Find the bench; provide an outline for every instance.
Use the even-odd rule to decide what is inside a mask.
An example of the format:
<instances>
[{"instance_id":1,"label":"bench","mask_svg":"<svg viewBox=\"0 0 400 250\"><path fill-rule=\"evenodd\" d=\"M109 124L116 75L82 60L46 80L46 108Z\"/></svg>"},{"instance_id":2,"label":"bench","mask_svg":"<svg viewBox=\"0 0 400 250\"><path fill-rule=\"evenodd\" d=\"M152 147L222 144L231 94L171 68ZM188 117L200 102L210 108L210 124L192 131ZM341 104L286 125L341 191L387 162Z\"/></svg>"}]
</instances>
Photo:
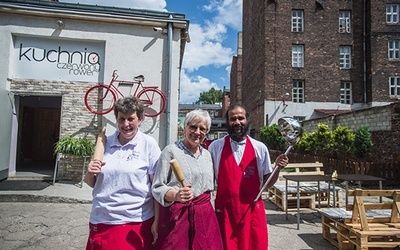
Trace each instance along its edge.
<instances>
[{"instance_id":1,"label":"bench","mask_svg":"<svg viewBox=\"0 0 400 250\"><path fill-rule=\"evenodd\" d=\"M297 195L296 184L293 182L289 182L288 187L288 204L286 204L285 195L286 191L284 175L299 175L303 174L312 175L324 175L323 164L318 162L314 162L312 163L289 163L287 167L280 171L278 180L273 186L268 189L268 199L284 211L294 211L297 207ZM315 209L315 200L318 200L318 191L317 182L313 183L301 183L300 186L301 193L300 194L300 209L307 208ZM328 196L328 184L321 182L320 187L321 192L320 195L321 206L323 207L327 206ZM340 188L335 186L336 196L336 205L339 206L339 194Z\"/></svg>"},{"instance_id":2,"label":"bench","mask_svg":"<svg viewBox=\"0 0 400 250\"><path fill-rule=\"evenodd\" d=\"M322 233L324 238L339 249L353 249L386 248L394 248L400 245L400 219L399 215L400 207L400 190L367 190L355 189L357 190L348 191L348 195L354 197L354 203L345 208L331 208L321 209L322 227ZM388 202L379 202L378 196L387 198Z\"/></svg>"}]
</instances>

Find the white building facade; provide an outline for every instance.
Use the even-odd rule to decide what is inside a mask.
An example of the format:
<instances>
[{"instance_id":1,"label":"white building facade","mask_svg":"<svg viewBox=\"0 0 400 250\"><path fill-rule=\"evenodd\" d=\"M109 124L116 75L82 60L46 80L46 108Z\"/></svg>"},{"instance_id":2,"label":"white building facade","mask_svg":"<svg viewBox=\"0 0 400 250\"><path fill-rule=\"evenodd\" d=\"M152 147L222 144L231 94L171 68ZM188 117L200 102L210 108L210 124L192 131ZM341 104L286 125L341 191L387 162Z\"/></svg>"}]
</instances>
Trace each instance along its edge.
<instances>
[{"instance_id":1,"label":"white building facade","mask_svg":"<svg viewBox=\"0 0 400 250\"><path fill-rule=\"evenodd\" d=\"M143 85L156 87L166 95L166 108L159 116L145 118L140 129L157 140L161 148L177 139L177 129L176 122L169 122L178 120L179 78L183 54L188 37L188 29L189 23L182 14L143 10L41 1L20 1L0 1L0 56L3 60L0 69L0 106L2 117L0 124L0 141L2 149L0 155L0 179L15 175L19 166L28 163L49 164L54 166L54 143L63 136L70 135L81 137L88 136L95 137L105 125L107 129L107 135L114 133L116 128L115 119L113 112L102 115L92 113L85 107L84 96L88 89L97 84L109 84L113 71L117 70L120 80L132 81L136 75L143 75L145 79ZM118 86L120 93L118 97L131 95L137 86Z\"/></svg>"}]
</instances>

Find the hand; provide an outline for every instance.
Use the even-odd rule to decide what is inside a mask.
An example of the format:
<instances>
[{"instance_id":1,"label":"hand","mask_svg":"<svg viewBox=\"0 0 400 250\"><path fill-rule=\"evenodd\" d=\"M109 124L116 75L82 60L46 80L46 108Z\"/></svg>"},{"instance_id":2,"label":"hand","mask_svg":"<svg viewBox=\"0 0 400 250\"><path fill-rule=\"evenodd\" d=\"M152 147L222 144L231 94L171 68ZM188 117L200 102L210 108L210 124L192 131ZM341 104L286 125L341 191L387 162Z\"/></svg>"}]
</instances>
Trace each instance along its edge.
<instances>
[{"instance_id":1,"label":"hand","mask_svg":"<svg viewBox=\"0 0 400 250\"><path fill-rule=\"evenodd\" d=\"M151 232L153 236L153 240L152 245L155 245L157 243L158 235L158 221L154 221L151 227Z\"/></svg>"},{"instance_id":2,"label":"hand","mask_svg":"<svg viewBox=\"0 0 400 250\"><path fill-rule=\"evenodd\" d=\"M94 175L94 176L101 172L101 167L105 165L105 162L97 161L99 160L93 160L95 161L91 161L88 166L87 171L90 174Z\"/></svg>"},{"instance_id":3,"label":"hand","mask_svg":"<svg viewBox=\"0 0 400 250\"><path fill-rule=\"evenodd\" d=\"M289 162L289 161L288 157L284 154L282 154L277 157L275 163L276 161L276 165L282 169L282 168L286 167Z\"/></svg>"},{"instance_id":4,"label":"hand","mask_svg":"<svg viewBox=\"0 0 400 250\"><path fill-rule=\"evenodd\" d=\"M184 203L193 199L193 194L191 188L191 186L186 186L188 187L183 187L178 190L175 195L175 201L177 201L183 203Z\"/></svg>"}]
</instances>

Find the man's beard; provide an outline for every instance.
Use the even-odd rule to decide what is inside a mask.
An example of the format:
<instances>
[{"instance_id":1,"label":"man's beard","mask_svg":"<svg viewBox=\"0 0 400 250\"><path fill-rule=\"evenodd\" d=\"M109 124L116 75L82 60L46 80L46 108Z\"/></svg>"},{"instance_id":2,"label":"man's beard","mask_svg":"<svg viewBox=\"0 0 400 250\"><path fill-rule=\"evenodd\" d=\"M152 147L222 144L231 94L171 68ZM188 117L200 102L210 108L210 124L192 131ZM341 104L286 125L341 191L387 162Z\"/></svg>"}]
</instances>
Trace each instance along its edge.
<instances>
[{"instance_id":1,"label":"man's beard","mask_svg":"<svg viewBox=\"0 0 400 250\"><path fill-rule=\"evenodd\" d=\"M250 125L251 124L247 123L243 126L239 125L233 127L228 125L227 131L232 140L239 142L243 140L249 133L250 129ZM238 128L236 127L240 127L240 130L237 130L233 128Z\"/></svg>"}]
</instances>

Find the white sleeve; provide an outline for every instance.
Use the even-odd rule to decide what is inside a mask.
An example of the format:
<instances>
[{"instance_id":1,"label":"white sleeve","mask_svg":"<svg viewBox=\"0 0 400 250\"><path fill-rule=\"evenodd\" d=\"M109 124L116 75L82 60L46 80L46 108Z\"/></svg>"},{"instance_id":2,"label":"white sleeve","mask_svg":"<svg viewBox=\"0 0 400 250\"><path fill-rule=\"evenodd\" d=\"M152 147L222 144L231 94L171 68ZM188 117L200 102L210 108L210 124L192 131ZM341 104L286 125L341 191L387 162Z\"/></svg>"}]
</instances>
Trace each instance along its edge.
<instances>
[{"instance_id":1,"label":"white sleeve","mask_svg":"<svg viewBox=\"0 0 400 250\"><path fill-rule=\"evenodd\" d=\"M222 150L224 145L224 138L222 138L215 141L214 141L209 145L208 150L210 152L213 162L214 170L214 174L216 181L218 177L219 165L221 157Z\"/></svg>"}]
</instances>

